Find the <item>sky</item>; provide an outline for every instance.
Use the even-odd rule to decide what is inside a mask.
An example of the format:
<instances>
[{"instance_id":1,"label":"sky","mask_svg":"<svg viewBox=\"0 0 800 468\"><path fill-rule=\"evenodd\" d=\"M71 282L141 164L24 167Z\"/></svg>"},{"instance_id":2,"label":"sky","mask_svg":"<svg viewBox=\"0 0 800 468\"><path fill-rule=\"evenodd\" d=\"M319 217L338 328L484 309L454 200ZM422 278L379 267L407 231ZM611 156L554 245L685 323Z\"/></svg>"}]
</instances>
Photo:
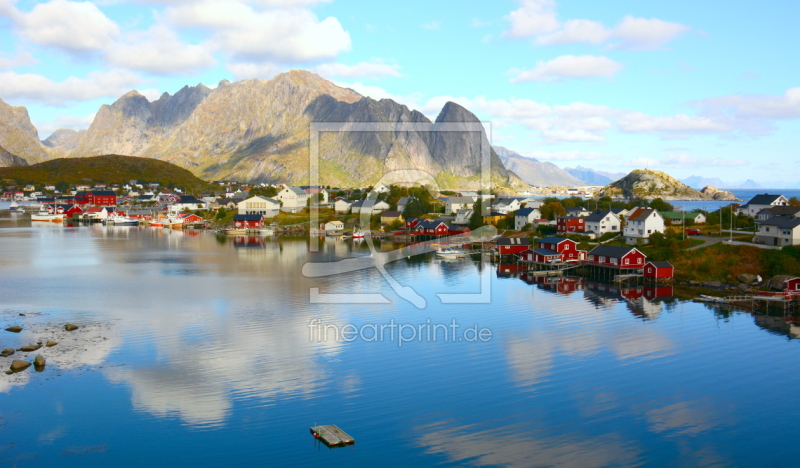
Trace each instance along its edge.
<instances>
[{"instance_id":1,"label":"sky","mask_svg":"<svg viewBox=\"0 0 800 468\"><path fill-rule=\"evenodd\" d=\"M762 2L727 0L652 2L609 0L603 2L539 0L468 2L451 0L386 2L335 0L107 0L96 2L0 0L0 100L26 107L43 140L56 128L88 128L99 105L111 103L133 88L151 99L199 83L214 87L220 80L267 79L290 69L306 69L372 98L391 98L434 119L447 101L455 101L475 113L487 126L492 143L561 167L583 166L617 173L642 168L662 170L678 178L696 175L738 183L747 179L796 185L800 175L800 3L796 0Z\"/></svg>"}]
</instances>

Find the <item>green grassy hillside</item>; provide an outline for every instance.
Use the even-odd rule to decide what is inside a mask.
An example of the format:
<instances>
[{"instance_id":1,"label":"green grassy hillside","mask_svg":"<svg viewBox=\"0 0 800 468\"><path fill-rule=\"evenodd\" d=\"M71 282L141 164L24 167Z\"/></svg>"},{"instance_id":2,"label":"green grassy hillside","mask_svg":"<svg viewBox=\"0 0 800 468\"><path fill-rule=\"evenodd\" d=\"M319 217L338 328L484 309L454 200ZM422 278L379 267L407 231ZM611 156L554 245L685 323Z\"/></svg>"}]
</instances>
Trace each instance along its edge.
<instances>
[{"instance_id":1,"label":"green grassy hillside","mask_svg":"<svg viewBox=\"0 0 800 468\"><path fill-rule=\"evenodd\" d=\"M211 188L209 183L195 176L187 170L167 162L149 158L113 155L80 158L61 158L23 167L0 167L0 179L7 183L26 184L55 184L62 181L70 184L87 183L125 183L133 179L150 183L157 182L163 187L172 186L179 187L187 193L197 193Z\"/></svg>"}]
</instances>

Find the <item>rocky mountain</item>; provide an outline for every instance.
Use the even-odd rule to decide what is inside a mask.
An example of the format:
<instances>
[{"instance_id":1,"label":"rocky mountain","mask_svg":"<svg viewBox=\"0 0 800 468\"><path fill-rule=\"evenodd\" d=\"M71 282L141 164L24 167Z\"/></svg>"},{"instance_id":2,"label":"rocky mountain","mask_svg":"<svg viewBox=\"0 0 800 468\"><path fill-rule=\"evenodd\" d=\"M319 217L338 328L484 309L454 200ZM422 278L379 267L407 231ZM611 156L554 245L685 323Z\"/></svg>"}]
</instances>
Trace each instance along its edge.
<instances>
[{"instance_id":1,"label":"rocky mountain","mask_svg":"<svg viewBox=\"0 0 800 468\"><path fill-rule=\"evenodd\" d=\"M592 185L606 185L620 179L627 174L622 173L614 173L602 171L598 171L590 168L585 168L581 166L577 166L576 168L565 168L564 171L575 177Z\"/></svg>"},{"instance_id":2,"label":"rocky mountain","mask_svg":"<svg viewBox=\"0 0 800 468\"><path fill-rule=\"evenodd\" d=\"M760 184L756 182L751 179L747 179L746 181L742 183L737 185L735 188L744 189L757 189L764 188Z\"/></svg>"},{"instance_id":3,"label":"rocky mountain","mask_svg":"<svg viewBox=\"0 0 800 468\"><path fill-rule=\"evenodd\" d=\"M59 129L54 132L46 139L42 140L42 144L50 148L63 150L68 152L76 147L87 132L86 130L77 131L72 129Z\"/></svg>"},{"instance_id":4,"label":"rocky mountain","mask_svg":"<svg viewBox=\"0 0 800 468\"><path fill-rule=\"evenodd\" d=\"M501 146L492 146L507 169L512 171L530 185L539 186L578 186L587 185L584 181L574 177L557 166L549 162L543 162L533 158L528 158Z\"/></svg>"},{"instance_id":5,"label":"rocky mountain","mask_svg":"<svg viewBox=\"0 0 800 468\"><path fill-rule=\"evenodd\" d=\"M24 159L13 154L9 152L2 147L0 147L0 167L15 166L27 166L28 162Z\"/></svg>"},{"instance_id":6,"label":"rocky mountain","mask_svg":"<svg viewBox=\"0 0 800 468\"><path fill-rule=\"evenodd\" d=\"M29 162L35 162L48 158L48 153L40 142L37 130L31 122L26 107L11 106L0 99L0 145L9 153L25 159Z\"/></svg>"},{"instance_id":7,"label":"rocky mountain","mask_svg":"<svg viewBox=\"0 0 800 468\"><path fill-rule=\"evenodd\" d=\"M231 179L265 182L309 183L310 129L312 123L340 123L344 131L326 132L319 135L320 184L355 186L377 183L386 172L410 171L413 181L434 178L441 188L479 188L481 148L490 147L485 134L467 131L466 125L480 122L470 111L452 102L446 104L434 123L420 113L388 99L377 101L336 85L310 72L295 70L267 80L222 81L214 90L202 85L185 87L174 95L164 94L153 103L136 91L129 92L110 105L101 106L86 134L48 140L51 147L64 149L73 144L68 157L83 157L107 154L123 154L161 159L185 168L206 179ZM506 169L494 151L490 149L492 179L498 185L521 189L528 186L516 174ZM362 123L380 123L382 127L373 131L360 131ZM413 129L400 124L412 124Z\"/></svg>"},{"instance_id":8,"label":"rocky mountain","mask_svg":"<svg viewBox=\"0 0 800 468\"><path fill-rule=\"evenodd\" d=\"M712 200L714 195L706 195L680 182L676 179L663 172L651 170L634 170L623 178L606 186L602 190L602 195L620 198L631 199L638 198L649 199L660 198L666 200Z\"/></svg>"},{"instance_id":9,"label":"rocky mountain","mask_svg":"<svg viewBox=\"0 0 800 468\"><path fill-rule=\"evenodd\" d=\"M742 201L737 197L733 193L728 191L720 190L712 186L705 186L700 192L709 199L712 200L737 201Z\"/></svg>"}]
</instances>

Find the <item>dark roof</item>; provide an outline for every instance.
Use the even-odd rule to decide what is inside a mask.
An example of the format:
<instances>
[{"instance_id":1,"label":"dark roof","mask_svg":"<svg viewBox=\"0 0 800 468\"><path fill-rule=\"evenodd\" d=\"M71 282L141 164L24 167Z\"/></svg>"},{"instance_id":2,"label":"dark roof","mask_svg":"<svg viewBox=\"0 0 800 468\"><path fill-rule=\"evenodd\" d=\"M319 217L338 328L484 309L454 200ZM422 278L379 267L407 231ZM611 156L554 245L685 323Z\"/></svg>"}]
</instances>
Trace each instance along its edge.
<instances>
[{"instance_id":1,"label":"dark roof","mask_svg":"<svg viewBox=\"0 0 800 468\"><path fill-rule=\"evenodd\" d=\"M526 245L524 246L530 245L530 239L526 238L506 238L502 237L497 240L498 245Z\"/></svg>"},{"instance_id":2,"label":"dark roof","mask_svg":"<svg viewBox=\"0 0 800 468\"><path fill-rule=\"evenodd\" d=\"M776 201L782 195L765 194L760 194L753 197L747 204L765 205L769 205Z\"/></svg>"},{"instance_id":3,"label":"dark roof","mask_svg":"<svg viewBox=\"0 0 800 468\"><path fill-rule=\"evenodd\" d=\"M569 241L570 239L563 238L555 236L549 236L543 238L539 240L540 243L553 244L558 244L565 241Z\"/></svg>"},{"instance_id":4,"label":"dark roof","mask_svg":"<svg viewBox=\"0 0 800 468\"><path fill-rule=\"evenodd\" d=\"M540 248L536 248L532 251L540 255L547 256L559 256L561 255L557 252L550 249Z\"/></svg>"},{"instance_id":5,"label":"dark roof","mask_svg":"<svg viewBox=\"0 0 800 468\"><path fill-rule=\"evenodd\" d=\"M630 246L620 246L600 245L595 247L595 248L588 252L589 255L602 256L614 258L620 258L632 251L637 249Z\"/></svg>"},{"instance_id":6,"label":"dark roof","mask_svg":"<svg viewBox=\"0 0 800 468\"><path fill-rule=\"evenodd\" d=\"M618 215L623 211L627 211L625 209L621 208L611 208L610 211Z\"/></svg>"},{"instance_id":7,"label":"dark roof","mask_svg":"<svg viewBox=\"0 0 800 468\"><path fill-rule=\"evenodd\" d=\"M182 203L204 203L203 201L196 198L195 196L191 195L182 195L180 196L179 197L179 202Z\"/></svg>"},{"instance_id":8,"label":"dark roof","mask_svg":"<svg viewBox=\"0 0 800 468\"><path fill-rule=\"evenodd\" d=\"M580 212L589 211L585 209L587 208L581 207L567 207L566 210L568 213L571 212Z\"/></svg>"},{"instance_id":9,"label":"dark roof","mask_svg":"<svg viewBox=\"0 0 800 468\"><path fill-rule=\"evenodd\" d=\"M755 221L760 225L775 226L781 228L788 228L793 229L800 226L800 217L782 215L780 216L774 216L766 220L760 221Z\"/></svg>"},{"instance_id":10,"label":"dark roof","mask_svg":"<svg viewBox=\"0 0 800 468\"><path fill-rule=\"evenodd\" d=\"M573 215L570 215L566 216L558 216L557 219L576 219L585 220L586 217L575 216Z\"/></svg>"},{"instance_id":11,"label":"dark roof","mask_svg":"<svg viewBox=\"0 0 800 468\"><path fill-rule=\"evenodd\" d=\"M586 217L586 222L592 221L590 222L600 221L606 217L612 211L608 210L606 210L602 211L598 210L596 211L595 211L590 215Z\"/></svg>"},{"instance_id":12,"label":"dark roof","mask_svg":"<svg viewBox=\"0 0 800 468\"><path fill-rule=\"evenodd\" d=\"M674 268L672 264L668 261L651 261L647 263L649 263L658 268Z\"/></svg>"},{"instance_id":13,"label":"dark roof","mask_svg":"<svg viewBox=\"0 0 800 468\"><path fill-rule=\"evenodd\" d=\"M534 208L522 208L515 213L515 216L528 216L535 211L539 211Z\"/></svg>"},{"instance_id":14,"label":"dark roof","mask_svg":"<svg viewBox=\"0 0 800 468\"><path fill-rule=\"evenodd\" d=\"M381 217L398 217L402 215L402 212L400 211L384 211L381 213Z\"/></svg>"},{"instance_id":15,"label":"dark roof","mask_svg":"<svg viewBox=\"0 0 800 468\"><path fill-rule=\"evenodd\" d=\"M116 196L116 194L114 191L106 190L89 190L85 192L88 193L86 194L90 193L95 196Z\"/></svg>"},{"instance_id":16,"label":"dark roof","mask_svg":"<svg viewBox=\"0 0 800 468\"><path fill-rule=\"evenodd\" d=\"M782 215L796 215L800 210L800 206L772 206L774 207L767 208L761 211L766 210L773 214L777 216Z\"/></svg>"},{"instance_id":17,"label":"dark roof","mask_svg":"<svg viewBox=\"0 0 800 468\"><path fill-rule=\"evenodd\" d=\"M263 220L263 216L259 214L253 214L249 215L245 214L244 215L240 214L236 214L233 218L234 221L259 221Z\"/></svg>"}]
</instances>

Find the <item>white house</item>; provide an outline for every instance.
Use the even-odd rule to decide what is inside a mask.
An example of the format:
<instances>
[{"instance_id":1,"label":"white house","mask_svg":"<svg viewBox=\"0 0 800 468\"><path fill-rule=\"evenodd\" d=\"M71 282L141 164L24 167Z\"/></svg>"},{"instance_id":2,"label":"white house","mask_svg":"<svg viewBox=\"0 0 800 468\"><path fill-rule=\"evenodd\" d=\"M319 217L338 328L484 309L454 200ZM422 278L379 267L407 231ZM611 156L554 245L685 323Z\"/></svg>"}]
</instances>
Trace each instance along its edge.
<instances>
[{"instance_id":1,"label":"white house","mask_svg":"<svg viewBox=\"0 0 800 468\"><path fill-rule=\"evenodd\" d=\"M566 210L567 216L588 217L592 212L583 207L567 207Z\"/></svg>"},{"instance_id":2,"label":"white house","mask_svg":"<svg viewBox=\"0 0 800 468\"><path fill-rule=\"evenodd\" d=\"M586 217L585 221L586 223L585 228L586 232L593 232L595 235L600 236L608 232L620 232L621 223L620 219L616 214L609 210L602 211L598 210Z\"/></svg>"},{"instance_id":3,"label":"white house","mask_svg":"<svg viewBox=\"0 0 800 468\"><path fill-rule=\"evenodd\" d=\"M460 210L465 209L473 209L475 201L472 197L448 197L445 204L446 212L449 213L455 213Z\"/></svg>"},{"instance_id":4,"label":"white house","mask_svg":"<svg viewBox=\"0 0 800 468\"><path fill-rule=\"evenodd\" d=\"M176 211L195 210L204 210L208 208L205 202L190 195L176 195L176 198L169 198L169 205L171 209Z\"/></svg>"},{"instance_id":5,"label":"white house","mask_svg":"<svg viewBox=\"0 0 800 468\"><path fill-rule=\"evenodd\" d=\"M237 204L238 214L243 215L261 215L265 218L271 218L275 217L279 214L281 207L280 202L267 197L255 196L242 201Z\"/></svg>"},{"instance_id":6,"label":"white house","mask_svg":"<svg viewBox=\"0 0 800 468\"><path fill-rule=\"evenodd\" d=\"M355 214L359 214L365 212L371 215L380 213L384 211L389 210L390 206L389 204L383 201L367 200L354 202L351 206L351 212Z\"/></svg>"},{"instance_id":7,"label":"white house","mask_svg":"<svg viewBox=\"0 0 800 468\"><path fill-rule=\"evenodd\" d=\"M306 191L298 187L286 187L278 193L274 198L282 202L281 211L295 213L302 211L303 209L307 207L308 200L310 196Z\"/></svg>"},{"instance_id":8,"label":"white house","mask_svg":"<svg viewBox=\"0 0 800 468\"><path fill-rule=\"evenodd\" d=\"M627 223L623 232L626 242L630 244L636 243L641 239L644 244L651 235L656 232L664 233L665 229L664 219L656 210L637 207L631 210L628 215Z\"/></svg>"},{"instance_id":9,"label":"white house","mask_svg":"<svg viewBox=\"0 0 800 468\"><path fill-rule=\"evenodd\" d=\"M401 197L398 202L397 205L397 210L401 212L404 212L409 203L412 199L415 199L415 197Z\"/></svg>"},{"instance_id":10,"label":"white house","mask_svg":"<svg viewBox=\"0 0 800 468\"><path fill-rule=\"evenodd\" d=\"M373 189L369 192L372 193L379 194L383 193L387 193L390 192L390 188L387 186L383 184L379 184L378 186L373 187Z\"/></svg>"},{"instance_id":11,"label":"white house","mask_svg":"<svg viewBox=\"0 0 800 468\"><path fill-rule=\"evenodd\" d=\"M336 213L348 213L350 210L353 203L347 200L342 198L335 201L334 204L334 209Z\"/></svg>"},{"instance_id":12,"label":"white house","mask_svg":"<svg viewBox=\"0 0 800 468\"><path fill-rule=\"evenodd\" d=\"M757 195L750 200L747 204L739 207L738 212L742 212L751 217L756 217L759 212L764 209L776 206L788 206L788 200L783 195L765 194L767 193Z\"/></svg>"},{"instance_id":13,"label":"white house","mask_svg":"<svg viewBox=\"0 0 800 468\"><path fill-rule=\"evenodd\" d=\"M318 186L300 186L299 188L303 189L309 196L313 196L317 194L321 194L321 198L319 202L320 205L327 205L329 202L329 192L325 188Z\"/></svg>"},{"instance_id":14,"label":"white house","mask_svg":"<svg viewBox=\"0 0 800 468\"><path fill-rule=\"evenodd\" d=\"M463 209L457 211L455 219L453 220L453 224L462 225L469 225L472 216L474 212L472 209Z\"/></svg>"},{"instance_id":15,"label":"white house","mask_svg":"<svg viewBox=\"0 0 800 468\"><path fill-rule=\"evenodd\" d=\"M342 221L334 220L335 221L330 221L324 224L324 230L327 231L340 231L344 230L344 224Z\"/></svg>"},{"instance_id":16,"label":"white house","mask_svg":"<svg viewBox=\"0 0 800 468\"><path fill-rule=\"evenodd\" d=\"M529 224L533 224L535 220L541 218L541 214L539 210L535 208L523 208L516 211L514 218L515 224L515 230L521 231L525 225Z\"/></svg>"},{"instance_id":17,"label":"white house","mask_svg":"<svg viewBox=\"0 0 800 468\"><path fill-rule=\"evenodd\" d=\"M755 221L759 229L757 234L754 238L754 242L769 245L777 246L800 245L800 217L785 215L778 215L765 220Z\"/></svg>"},{"instance_id":18,"label":"white house","mask_svg":"<svg viewBox=\"0 0 800 468\"><path fill-rule=\"evenodd\" d=\"M520 204L519 200L512 198L500 198L495 201L492 205L492 211L500 213L504 215L516 211L520 209Z\"/></svg>"}]
</instances>

